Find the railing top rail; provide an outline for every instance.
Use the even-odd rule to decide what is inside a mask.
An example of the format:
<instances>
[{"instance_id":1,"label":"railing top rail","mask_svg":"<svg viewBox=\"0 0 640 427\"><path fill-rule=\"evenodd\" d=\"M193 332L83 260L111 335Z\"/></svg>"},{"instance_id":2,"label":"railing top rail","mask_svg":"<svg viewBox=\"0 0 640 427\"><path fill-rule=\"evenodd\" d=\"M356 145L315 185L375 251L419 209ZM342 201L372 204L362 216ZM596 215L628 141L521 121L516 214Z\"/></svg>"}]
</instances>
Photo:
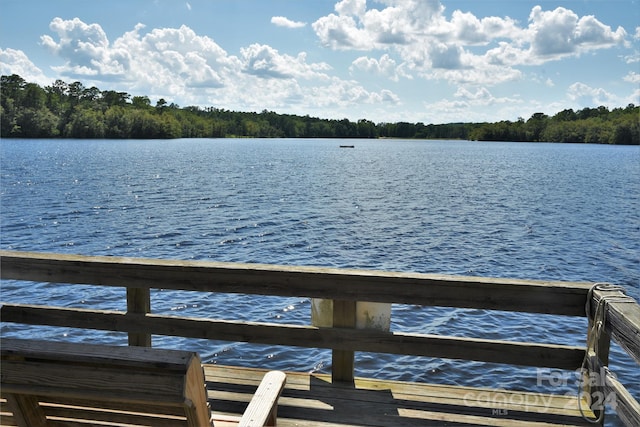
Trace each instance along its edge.
<instances>
[{"instance_id":1,"label":"railing top rail","mask_svg":"<svg viewBox=\"0 0 640 427\"><path fill-rule=\"evenodd\" d=\"M591 298L590 300L589 317L592 322L596 323L596 333L602 333L597 328L601 328L612 336L630 356L640 365L640 305L631 297L625 294L623 289L617 286L612 286L604 283L602 287L596 284L590 294Z\"/></svg>"},{"instance_id":2,"label":"railing top rail","mask_svg":"<svg viewBox=\"0 0 640 427\"><path fill-rule=\"evenodd\" d=\"M455 307L493 309L497 310L584 316L584 308L592 283L494 278L317 267L174 260L102 256L89 256L0 250L0 278L8 279L61 283L128 287L133 288L155 288L211 292L221 292L284 296L300 296L318 298Z\"/></svg>"}]
</instances>

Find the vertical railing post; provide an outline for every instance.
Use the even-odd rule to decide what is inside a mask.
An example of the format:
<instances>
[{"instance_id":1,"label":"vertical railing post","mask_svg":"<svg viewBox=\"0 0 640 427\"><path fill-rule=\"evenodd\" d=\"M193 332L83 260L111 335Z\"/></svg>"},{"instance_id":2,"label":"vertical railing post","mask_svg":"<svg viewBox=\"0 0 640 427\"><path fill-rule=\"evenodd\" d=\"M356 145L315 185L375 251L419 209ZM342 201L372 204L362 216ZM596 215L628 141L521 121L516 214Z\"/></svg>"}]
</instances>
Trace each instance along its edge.
<instances>
[{"instance_id":1,"label":"vertical railing post","mask_svg":"<svg viewBox=\"0 0 640 427\"><path fill-rule=\"evenodd\" d=\"M607 318L607 305L597 300L594 292L589 292L588 311L588 328L586 364L586 372L581 373L584 375L583 381L585 395L588 399L591 408L599 422L603 426L605 413L605 404L607 401L605 386L606 377L604 369L609 363L609 356L611 339L611 335L607 332L605 322ZM615 296L615 292L605 291L606 292L598 291L607 294Z\"/></svg>"},{"instance_id":2,"label":"vertical railing post","mask_svg":"<svg viewBox=\"0 0 640 427\"><path fill-rule=\"evenodd\" d=\"M144 315L150 312L150 288L131 288L127 287L127 314L137 314ZM152 347L151 334L145 333L134 333L130 332L128 335L128 344L131 346Z\"/></svg>"},{"instance_id":3,"label":"vertical railing post","mask_svg":"<svg viewBox=\"0 0 640 427\"><path fill-rule=\"evenodd\" d=\"M351 350L344 350L332 349L332 382L343 382L354 383L354 361L355 353ZM333 300L333 327L344 328L356 328L356 301Z\"/></svg>"}]
</instances>

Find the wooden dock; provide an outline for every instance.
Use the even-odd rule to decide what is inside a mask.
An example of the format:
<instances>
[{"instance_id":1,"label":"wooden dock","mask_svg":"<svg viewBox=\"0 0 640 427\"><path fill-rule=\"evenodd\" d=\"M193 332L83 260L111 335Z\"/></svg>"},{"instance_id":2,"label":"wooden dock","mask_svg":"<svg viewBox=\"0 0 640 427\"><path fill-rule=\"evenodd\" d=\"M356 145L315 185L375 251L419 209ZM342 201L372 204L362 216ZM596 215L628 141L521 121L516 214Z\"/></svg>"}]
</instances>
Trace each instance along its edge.
<instances>
[{"instance_id":1,"label":"wooden dock","mask_svg":"<svg viewBox=\"0 0 640 427\"><path fill-rule=\"evenodd\" d=\"M583 426L592 425L582 418L577 398L569 396L532 393L397 381L356 378L353 384L333 383L330 375L287 372L287 385L278 403L278 426L408 426L524 426L537 427L562 425ZM240 418L266 372L261 369L204 364L204 371L209 403L216 420L215 427L236 425L223 421ZM12 411L5 400L0 400L0 426L15 426ZM65 412L58 403L44 403L50 417L63 417ZM584 398L582 404L586 415L595 416Z\"/></svg>"},{"instance_id":2,"label":"wooden dock","mask_svg":"<svg viewBox=\"0 0 640 427\"><path fill-rule=\"evenodd\" d=\"M521 392L362 378L356 378L353 384L333 383L329 374L287 373L287 384L279 402L278 419L279 426L431 426L526 426L591 425L581 417L577 398L573 397ZM233 416L241 413L264 372L263 370L213 365L205 365L205 374L212 410ZM587 414L593 416L588 407L588 402L583 401Z\"/></svg>"},{"instance_id":3,"label":"wooden dock","mask_svg":"<svg viewBox=\"0 0 640 427\"><path fill-rule=\"evenodd\" d=\"M575 371L584 366L586 376L607 372L609 345L611 337L640 364L640 306L619 288L585 283L519 280L306 267L106 257L0 251L0 275L3 280L20 280L40 282L123 287L127 289L126 311L51 307L34 299L34 304L3 303L0 313L3 322L123 332L128 334L130 345L152 347L152 335L157 335L332 349L331 375L287 372L287 383L279 402L278 425L422 426L427 425L493 425L500 426L593 425L584 419L604 416L603 396L614 399L616 412L628 426L640 426L640 403L611 375L596 383L587 382L580 405L578 397L363 378L354 378L354 352L361 351L480 361ZM355 309L357 301L472 308L589 317L589 328L584 331L585 346L508 341L375 330L355 328ZM151 288L317 298L333 300L333 327L324 327L170 316L152 313L150 295ZM264 373L251 367L204 365L208 396L213 412L221 414L241 414ZM10 422L10 409L4 404L2 424Z\"/></svg>"}]
</instances>

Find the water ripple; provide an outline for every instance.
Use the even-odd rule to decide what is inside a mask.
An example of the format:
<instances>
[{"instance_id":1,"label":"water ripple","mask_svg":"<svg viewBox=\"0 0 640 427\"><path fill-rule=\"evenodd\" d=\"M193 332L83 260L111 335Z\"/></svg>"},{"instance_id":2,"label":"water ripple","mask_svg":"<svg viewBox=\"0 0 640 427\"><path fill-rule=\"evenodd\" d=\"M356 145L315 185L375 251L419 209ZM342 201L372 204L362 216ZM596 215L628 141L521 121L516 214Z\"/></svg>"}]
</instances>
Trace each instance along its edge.
<instances>
[{"instance_id":1,"label":"water ripple","mask_svg":"<svg viewBox=\"0 0 640 427\"><path fill-rule=\"evenodd\" d=\"M90 141L2 140L0 160L1 246L7 249L109 255L306 265L555 280L606 281L624 285L636 299L640 299L640 151L639 147L422 141L357 141L357 149L344 152L336 140L259 140ZM400 305L393 307L392 329L400 331L497 339L583 345L586 326L582 319L463 309L429 308ZM359 375L471 385L496 385L508 388L536 388L536 372L531 369L428 358L358 353L356 368ZM309 299L156 291L152 293L153 312L179 316L310 324ZM195 349L209 362L251 365L314 372L330 371L331 356L328 350L154 337L154 345ZM2 281L2 300L33 303L32 295L40 295L53 305L124 310L124 292L117 289ZM3 325L2 334L29 334L38 337L126 342L124 334ZM624 377L638 378L636 369L614 345L612 359Z\"/></svg>"}]
</instances>

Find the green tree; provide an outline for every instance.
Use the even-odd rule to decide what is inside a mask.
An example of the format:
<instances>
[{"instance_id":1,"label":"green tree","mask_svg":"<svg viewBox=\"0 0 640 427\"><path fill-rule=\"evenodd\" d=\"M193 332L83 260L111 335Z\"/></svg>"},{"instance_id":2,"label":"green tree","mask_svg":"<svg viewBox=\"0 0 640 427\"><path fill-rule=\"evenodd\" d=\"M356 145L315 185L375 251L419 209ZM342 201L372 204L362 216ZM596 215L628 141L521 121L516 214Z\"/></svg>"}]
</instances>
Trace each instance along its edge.
<instances>
[{"instance_id":1,"label":"green tree","mask_svg":"<svg viewBox=\"0 0 640 427\"><path fill-rule=\"evenodd\" d=\"M121 106L112 106L107 109L104 114L105 137L110 138L115 138L119 139L128 138L132 135L133 119L130 111Z\"/></svg>"},{"instance_id":2,"label":"green tree","mask_svg":"<svg viewBox=\"0 0 640 427\"><path fill-rule=\"evenodd\" d=\"M123 92L119 92L111 90L107 90L101 92L102 101L107 107L116 106L122 106L126 105L130 97L129 93Z\"/></svg>"},{"instance_id":3,"label":"green tree","mask_svg":"<svg viewBox=\"0 0 640 427\"><path fill-rule=\"evenodd\" d=\"M71 116L70 120L66 125L64 129L64 136L75 138L103 138L105 135L104 122L104 118L101 111L88 108L77 108Z\"/></svg>"},{"instance_id":4,"label":"green tree","mask_svg":"<svg viewBox=\"0 0 640 427\"><path fill-rule=\"evenodd\" d=\"M547 115L543 113L534 113L531 117L526 123L525 127L526 131L526 140L531 141L537 142L542 140L541 137L542 134L547 125L549 119Z\"/></svg>"},{"instance_id":5,"label":"green tree","mask_svg":"<svg viewBox=\"0 0 640 427\"><path fill-rule=\"evenodd\" d=\"M151 103L149 97L145 96L134 96L132 99L132 104L134 108L141 109L146 109L150 107Z\"/></svg>"},{"instance_id":6,"label":"green tree","mask_svg":"<svg viewBox=\"0 0 640 427\"><path fill-rule=\"evenodd\" d=\"M306 116L284 115L272 111L252 112L236 112L213 107L190 106L182 108L161 98L153 108L147 96L131 96L127 93L110 90L102 91L94 86L87 88L79 81L68 84L60 79L44 89L34 83L28 83L18 75L0 76L0 136L5 137L138 138L216 137L239 136L268 137L352 137L369 138L382 137L492 140L507 141L536 141L626 144L640 144L640 108L633 104L611 110L603 106L575 111L568 109L561 111L550 117L543 113L535 113L526 121L520 117L516 122L431 124L402 122L376 124L365 119L352 122L348 119L334 120Z\"/></svg>"},{"instance_id":7,"label":"green tree","mask_svg":"<svg viewBox=\"0 0 640 427\"><path fill-rule=\"evenodd\" d=\"M54 137L58 136L58 131L57 127L58 123L58 118L46 108L42 107L43 108L25 108L21 110L17 120L20 130L20 136L27 138L41 138Z\"/></svg>"}]
</instances>

